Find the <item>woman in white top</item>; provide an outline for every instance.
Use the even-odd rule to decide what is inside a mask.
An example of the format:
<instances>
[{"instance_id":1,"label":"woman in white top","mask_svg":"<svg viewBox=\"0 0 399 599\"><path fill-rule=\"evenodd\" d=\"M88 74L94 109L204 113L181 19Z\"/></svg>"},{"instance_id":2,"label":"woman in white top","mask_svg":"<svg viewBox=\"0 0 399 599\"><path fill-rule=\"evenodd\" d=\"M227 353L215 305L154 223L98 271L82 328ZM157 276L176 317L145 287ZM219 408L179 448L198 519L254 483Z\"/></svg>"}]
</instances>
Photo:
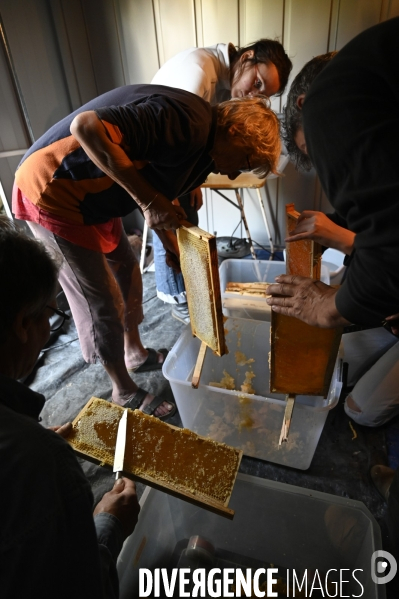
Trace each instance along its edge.
<instances>
[{"instance_id":1,"label":"woman in white top","mask_svg":"<svg viewBox=\"0 0 399 599\"><path fill-rule=\"evenodd\" d=\"M201 97L212 104L220 103L231 98L262 94L268 96L280 94L284 91L292 66L291 62L280 43L274 40L262 39L245 48L237 48L232 44L221 43L205 48L190 48L181 52L166 62L156 74L151 83L184 89ZM165 251L157 235L153 231L154 255L156 274L157 294L160 299L173 305L172 315L185 324L189 323L186 295L183 278L166 264ZM202 204L202 196L200 188L179 198L179 202L186 212L188 220L194 224L198 224L197 212Z\"/></svg>"}]
</instances>

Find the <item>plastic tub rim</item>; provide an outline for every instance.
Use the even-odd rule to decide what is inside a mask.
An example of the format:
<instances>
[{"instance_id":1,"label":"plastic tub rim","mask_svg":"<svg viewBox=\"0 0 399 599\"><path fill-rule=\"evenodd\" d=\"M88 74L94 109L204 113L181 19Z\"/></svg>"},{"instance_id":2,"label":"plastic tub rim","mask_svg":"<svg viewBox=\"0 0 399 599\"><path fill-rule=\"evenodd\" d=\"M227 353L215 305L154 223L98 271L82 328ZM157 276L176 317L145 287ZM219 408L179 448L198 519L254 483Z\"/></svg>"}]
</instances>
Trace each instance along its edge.
<instances>
[{"instance_id":1,"label":"plastic tub rim","mask_svg":"<svg viewBox=\"0 0 399 599\"><path fill-rule=\"evenodd\" d=\"M236 390L232 390L205 385L200 383L197 390L204 388L213 392L217 391L219 389L224 393L236 397L237 394L249 399L253 398L259 401L273 403L277 405L285 406L286 403L284 399L272 398L255 394L247 394ZM191 382L186 380L174 379L170 374L166 372L168 366L171 361L179 358L175 350L177 346L184 336L188 336L187 332L183 331L168 354L162 366L162 374L169 382L188 387L191 387ZM319 407L315 407L300 403L300 399L298 404L301 408L316 412L320 412L329 411L336 407L339 400L340 393L338 393L336 397L326 405ZM264 321L255 321L252 319L235 319L238 320L247 320L251 322L257 322L261 323ZM326 402L328 398L323 398L324 402ZM322 396L313 396L317 398Z\"/></svg>"},{"instance_id":2,"label":"plastic tub rim","mask_svg":"<svg viewBox=\"0 0 399 599\"><path fill-rule=\"evenodd\" d=\"M231 390L224 388L214 387L210 385L205 385L200 383L197 390L202 389L211 390L213 393L217 388L217 392L222 392L234 397L240 396L249 399L255 399L262 402L272 403L277 405L286 406L286 401L282 399L273 398L240 392L236 390ZM302 409L309 410L313 412L322 412L331 410L336 406L339 400L339 395L325 405L320 407L309 406L305 404L299 403ZM173 383L187 387L191 387L191 383L188 381L184 381L172 378L166 373L162 369L163 375L170 383ZM327 399L323 398L326 403ZM313 396L317 398L321 396Z\"/></svg>"}]
</instances>

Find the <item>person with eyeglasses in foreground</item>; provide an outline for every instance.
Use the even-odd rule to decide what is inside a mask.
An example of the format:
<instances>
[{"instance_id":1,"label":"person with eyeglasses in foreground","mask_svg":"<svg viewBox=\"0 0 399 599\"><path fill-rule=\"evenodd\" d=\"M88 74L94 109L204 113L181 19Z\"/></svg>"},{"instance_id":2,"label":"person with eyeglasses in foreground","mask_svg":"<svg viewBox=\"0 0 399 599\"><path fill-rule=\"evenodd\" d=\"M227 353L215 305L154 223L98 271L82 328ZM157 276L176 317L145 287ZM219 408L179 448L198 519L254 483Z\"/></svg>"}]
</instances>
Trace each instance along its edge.
<instances>
[{"instance_id":1,"label":"person with eyeglasses in foreground","mask_svg":"<svg viewBox=\"0 0 399 599\"><path fill-rule=\"evenodd\" d=\"M261 95L269 97L283 94L293 64L286 53L282 44L276 40L261 39L245 47L237 48L232 44L221 43L205 48L188 48L170 59L158 70L151 82L153 84L170 86L188 91L197 95L213 105L232 98ZM154 230L152 239L154 251L155 275L158 299L172 305L171 313L173 317L185 324L190 322L184 281L181 273L167 265L165 248ZM201 189L199 187L180 197L175 202L184 209L187 215L187 220L193 224L198 225L198 212L203 203ZM249 163L248 168L252 170Z\"/></svg>"},{"instance_id":2,"label":"person with eyeglasses in foreground","mask_svg":"<svg viewBox=\"0 0 399 599\"><path fill-rule=\"evenodd\" d=\"M68 300L77 329L84 360L89 363L101 362L112 381L112 401L122 406L141 410L162 419L170 417L176 409L175 405L137 386L129 374L163 367L163 352L151 352L141 344L139 325L143 320L141 275L139 266L122 227L121 218L139 207L149 227L156 229L168 252L168 259L178 267L179 263L175 231L186 214L182 208L171 203L175 198L198 187L213 170L236 178L249 161L257 173L264 176L276 171L280 152L279 123L266 98L240 98L214 106L189 92L163 86L147 85L130 85L113 90L91 101L55 125L36 142L24 156L16 172L13 199L13 211L16 218L27 220L32 232L62 260L59 280Z\"/></svg>"},{"instance_id":3,"label":"person with eyeglasses in foreground","mask_svg":"<svg viewBox=\"0 0 399 599\"><path fill-rule=\"evenodd\" d=\"M112 490L104 495L93 511L93 497L90 486L71 448L63 437L71 431L71 423L46 429L40 423L40 414L45 402L44 397L18 381L33 369L40 351L49 339L50 329L49 320L57 309L55 301L58 268L41 243L19 231L7 217L0 216L0 388L0 512L2 516L0 531L0 580L1 598L8 599L19 597L49 599L74 597L78 598L115 599L119 594L116 561L124 540L133 532L140 510L133 481L125 478L117 480Z\"/></svg>"},{"instance_id":4,"label":"person with eyeglasses in foreground","mask_svg":"<svg viewBox=\"0 0 399 599\"><path fill-rule=\"evenodd\" d=\"M335 223L341 225L349 255L346 279L338 290L303 277L279 276L268 290L272 297L267 301L274 311L296 317L311 325L328 328L353 324L372 327L388 326L394 335L399 335L399 271L398 267L399 245L399 181L397 153L397 141L399 134L399 50L397 42L399 34L399 19L395 18L368 29L356 37L334 56L316 57L305 66L295 79L288 94L284 125L287 150L298 164L314 166L325 192L335 211ZM399 559L399 472L382 465L376 465L370 471L373 482L388 504L387 519L390 545L388 549ZM304 214L290 241L306 236L331 246L332 235L314 214ZM352 401L352 411L360 408Z\"/></svg>"}]
</instances>

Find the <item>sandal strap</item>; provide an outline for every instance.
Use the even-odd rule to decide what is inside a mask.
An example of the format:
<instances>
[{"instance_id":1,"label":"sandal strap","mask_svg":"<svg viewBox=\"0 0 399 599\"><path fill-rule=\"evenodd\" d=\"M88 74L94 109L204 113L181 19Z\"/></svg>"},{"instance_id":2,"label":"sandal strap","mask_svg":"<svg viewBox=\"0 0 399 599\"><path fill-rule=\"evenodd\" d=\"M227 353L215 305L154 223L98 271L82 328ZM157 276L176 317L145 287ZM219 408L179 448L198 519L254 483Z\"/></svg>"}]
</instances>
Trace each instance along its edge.
<instances>
[{"instance_id":1,"label":"sandal strap","mask_svg":"<svg viewBox=\"0 0 399 599\"><path fill-rule=\"evenodd\" d=\"M145 361L142 365L142 367L145 363L145 366L152 366L157 364L158 362L158 354L156 350L152 348L144 348L148 351L148 355Z\"/></svg>"},{"instance_id":2,"label":"sandal strap","mask_svg":"<svg viewBox=\"0 0 399 599\"><path fill-rule=\"evenodd\" d=\"M125 408L129 408L133 410L138 409L142 404L146 396L149 392L139 387L136 392L134 396L127 402L125 403L123 407Z\"/></svg>"},{"instance_id":3,"label":"sandal strap","mask_svg":"<svg viewBox=\"0 0 399 599\"><path fill-rule=\"evenodd\" d=\"M153 415L156 409L165 401L162 397L156 396L155 396L151 403L147 404L143 409L143 413L145 413L149 415Z\"/></svg>"},{"instance_id":4,"label":"sandal strap","mask_svg":"<svg viewBox=\"0 0 399 599\"><path fill-rule=\"evenodd\" d=\"M165 347L158 350L151 348L146 348L148 354L146 360L141 364L133 368L128 368L128 372L133 373L137 373L146 372L151 370L162 369L163 363L168 355L168 351ZM158 353L163 354L163 361L159 363L158 357Z\"/></svg>"},{"instance_id":5,"label":"sandal strap","mask_svg":"<svg viewBox=\"0 0 399 599\"><path fill-rule=\"evenodd\" d=\"M149 353L145 362L146 365L154 365L158 364L162 365L163 363L164 362L160 363L158 361L158 355L159 353L163 355L165 361L167 355L170 351L166 348L161 348L157 350L153 348L145 348Z\"/></svg>"}]
</instances>

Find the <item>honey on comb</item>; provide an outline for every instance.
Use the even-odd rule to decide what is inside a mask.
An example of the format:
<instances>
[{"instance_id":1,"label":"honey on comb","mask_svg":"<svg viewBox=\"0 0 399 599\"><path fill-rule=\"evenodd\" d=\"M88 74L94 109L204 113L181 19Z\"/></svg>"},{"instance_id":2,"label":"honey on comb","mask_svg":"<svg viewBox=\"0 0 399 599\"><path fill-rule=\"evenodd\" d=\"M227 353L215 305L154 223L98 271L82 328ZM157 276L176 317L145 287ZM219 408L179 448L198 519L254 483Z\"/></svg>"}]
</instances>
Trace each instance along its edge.
<instances>
[{"instance_id":1,"label":"honey on comb","mask_svg":"<svg viewBox=\"0 0 399 599\"><path fill-rule=\"evenodd\" d=\"M178 238L181 267L185 282L192 332L218 355L224 355L227 351L224 334L222 306L221 302L216 242L215 238L197 227L181 227L178 231Z\"/></svg>"},{"instance_id":2,"label":"honey on comb","mask_svg":"<svg viewBox=\"0 0 399 599\"><path fill-rule=\"evenodd\" d=\"M177 489L196 495L204 496L221 503L227 502L233 486L240 458L240 452L234 448L199 436L189 430L173 427L153 417L136 410L128 410L127 434L124 467L125 472L167 483ZM75 420L72 436L68 440L74 449L97 459L104 464L113 465L118 423L123 409L119 406L97 398L92 398L90 405Z\"/></svg>"},{"instance_id":3,"label":"honey on comb","mask_svg":"<svg viewBox=\"0 0 399 599\"><path fill-rule=\"evenodd\" d=\"M218 345L216 330L214 319L212 312L212 287L209 272L209 261L208 250L206 241L200 240L183 229L179 234L179 242L181 266L188 294L188 300L190 312L191 325L194 334L207 343L207 345L213 349L217 349Z\"/></svg>"}]
</instances>

